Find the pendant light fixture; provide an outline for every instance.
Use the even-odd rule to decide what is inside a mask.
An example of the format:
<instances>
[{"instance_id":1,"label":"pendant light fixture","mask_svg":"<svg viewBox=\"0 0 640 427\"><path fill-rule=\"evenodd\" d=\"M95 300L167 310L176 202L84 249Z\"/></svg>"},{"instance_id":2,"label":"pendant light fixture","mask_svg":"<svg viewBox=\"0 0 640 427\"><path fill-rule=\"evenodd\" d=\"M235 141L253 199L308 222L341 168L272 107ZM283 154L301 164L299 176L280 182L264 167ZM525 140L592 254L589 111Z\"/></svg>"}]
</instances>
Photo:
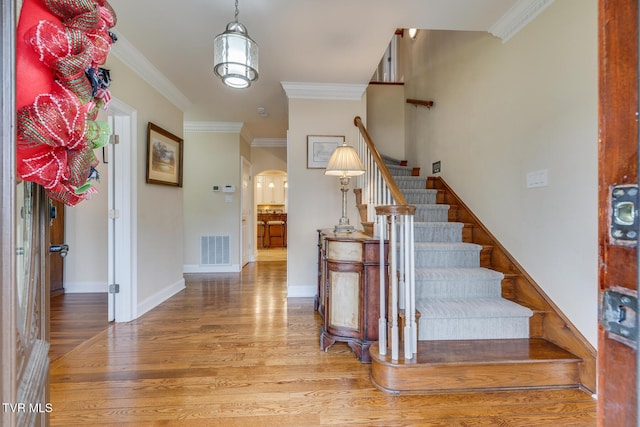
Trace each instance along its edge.
<instances>
[{"instance_id":1,"label":"pendant light fixture","mask_svg":"<svg viewBox=\"0 0 640 427\"><path fill-rule=\"evenodd\" d=\"M214 71L217 76L221 78L224 84L233 88L248 88L258 77L258 45L248 35L246 27L238 22L238 0L235 0L235 21L229 23L224 32L216 36L214 40Z\"/></svg>"}]
</instances>

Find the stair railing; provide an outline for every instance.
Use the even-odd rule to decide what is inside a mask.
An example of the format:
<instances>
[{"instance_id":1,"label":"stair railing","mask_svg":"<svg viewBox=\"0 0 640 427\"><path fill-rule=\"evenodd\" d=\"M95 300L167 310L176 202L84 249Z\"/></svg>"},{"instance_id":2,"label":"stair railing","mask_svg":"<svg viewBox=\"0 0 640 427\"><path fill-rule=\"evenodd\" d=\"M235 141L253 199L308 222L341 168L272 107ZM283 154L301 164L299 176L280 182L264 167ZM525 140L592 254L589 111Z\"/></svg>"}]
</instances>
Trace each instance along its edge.
<instances>
[{"instance_id":1,"label":"stair railing","mask_svg":"<svg viewBox=\"0 0 640 427\"><path fill-rule=\"evenodd\" d=\"M360 117L355 117L354 124L360 131L357 150L365 166L366 173L358 178L358 184L362 191L363 203L367 204L367 221L375 223L374 233L380 240L380 272L388 271L387 278L384 273L380 273L379 354L384 357L390 350L392 361L398 361L400 342L403 341L405 359L412 359L417 351L417 327L415 305L414 223L415 206L409 205L383 160ZM384 255L385 240L388 241L388 262ZM401 316L404 320L402 327L400 323ZM385 262L389 263L385 271Z\"/></svg>"}]
</instances>

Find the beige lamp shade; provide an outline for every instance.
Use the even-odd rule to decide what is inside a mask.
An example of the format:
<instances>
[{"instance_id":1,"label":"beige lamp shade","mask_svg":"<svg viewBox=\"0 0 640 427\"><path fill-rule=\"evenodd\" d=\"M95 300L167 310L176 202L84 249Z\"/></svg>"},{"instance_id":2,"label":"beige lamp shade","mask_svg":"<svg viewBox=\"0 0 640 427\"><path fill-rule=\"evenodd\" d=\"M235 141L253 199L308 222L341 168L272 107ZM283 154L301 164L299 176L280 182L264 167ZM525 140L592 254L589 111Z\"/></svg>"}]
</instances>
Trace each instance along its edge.
<instances>
[{"instance_id":1,"label":"beige lamp shade","mask_svg":"<svg viewBox=\"0 0 640 427\"><path fill-rule=\"evenodd\" d=\"M344 142L343 145L336 148L332 154L329 160L325 171L325 175L342 176L355 176L362 175L365 171L364 167L355 149L351 146L346 145Z\"/></svg>"}]
</instances>

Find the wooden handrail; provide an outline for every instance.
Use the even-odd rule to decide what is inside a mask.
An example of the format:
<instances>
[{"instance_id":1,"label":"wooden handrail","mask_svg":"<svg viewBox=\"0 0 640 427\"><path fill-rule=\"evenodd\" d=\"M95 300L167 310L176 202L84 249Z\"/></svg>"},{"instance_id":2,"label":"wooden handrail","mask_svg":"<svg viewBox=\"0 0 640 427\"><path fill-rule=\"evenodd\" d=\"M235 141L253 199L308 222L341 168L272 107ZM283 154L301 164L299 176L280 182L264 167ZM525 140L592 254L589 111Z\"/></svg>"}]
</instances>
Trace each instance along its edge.
<instances>
[{"instance_id":1,"label":"wooden handrail","mask_svg":"<svg viewBox=\"0 0 640 427\"><path fill-rule=\"evenodd\" d=\"M429 109L434 106L434 101L430 100L409 99L408 99L406 99L406 103L412 104L415 105L424 106L428 108Z\"/></svg>"},{"instance_id":2,"label":"wooden handrail","mask_svg":"<svg viewBox=\"0 0 640 427\"><path fill-rule=\"evenodd\" d=\"M354 119L354 125L359 128L360 132L370 151L371 155L379 169L382 176L387 185L392 197L397 205L407 205L406 199L397 185L378 151L360 117L356 116Z\"/></svg>"}]
</instances>

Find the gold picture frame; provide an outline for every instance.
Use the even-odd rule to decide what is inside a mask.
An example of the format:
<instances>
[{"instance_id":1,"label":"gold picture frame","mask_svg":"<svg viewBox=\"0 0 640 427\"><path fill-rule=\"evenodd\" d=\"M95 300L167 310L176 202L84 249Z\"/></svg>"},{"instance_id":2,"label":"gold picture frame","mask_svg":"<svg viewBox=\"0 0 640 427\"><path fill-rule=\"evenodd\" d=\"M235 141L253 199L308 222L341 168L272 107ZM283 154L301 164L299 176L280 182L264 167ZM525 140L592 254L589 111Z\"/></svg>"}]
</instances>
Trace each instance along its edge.
<instances>
[{"instance_id":1,"label":"gold picture frame","mask_svg":"<svg viewBox=\"0 0 640 427\"><path fill-rule=\"evenodd\" d=\"M344 142L346 136L333 136L311 135L307 135L307 169L322 169L326 168L329 159L334 150Z\"/></svg>"},{"instance_id":2,"label":"gold picture frame","mask_svg":"<svg viewBox=\"0 0 640 427\"><path fill-rule=\"evenodd\" d=\"M146 172L146 182L150 184L155 184L182 187L183 171L183 140L149 121L147 129L147 149Z\"/></svg>"}]
</instances>

